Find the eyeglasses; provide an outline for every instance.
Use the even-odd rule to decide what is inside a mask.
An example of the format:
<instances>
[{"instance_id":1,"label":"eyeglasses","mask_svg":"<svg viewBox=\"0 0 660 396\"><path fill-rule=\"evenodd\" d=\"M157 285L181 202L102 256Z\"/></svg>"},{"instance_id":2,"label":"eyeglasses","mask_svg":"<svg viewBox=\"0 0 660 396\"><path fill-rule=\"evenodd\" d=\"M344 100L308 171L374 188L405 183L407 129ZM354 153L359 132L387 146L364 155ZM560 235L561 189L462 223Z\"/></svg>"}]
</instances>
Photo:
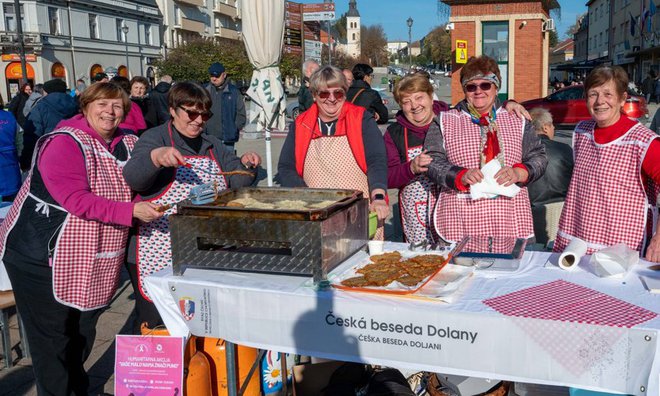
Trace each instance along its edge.
<instances>
[{"instance_id":1,"label":"eyeglasses","mask_svg":"<svg viewBox=\"0 0 660 396\"><path fill-rule=\"evenodd\" d=\"M493 84L490 82L481 82L483 83L475 84L467 84L465 85L465 89L466 91L471 93L476 92L478 86L478 88L483 91L487 91L491 89Z\"/></svg>"},{"instance_id":2,"label":"eyeglasses","mask_svg":"<svg viewBox=\"0 0 660 396\"><path fill-rule=\"evenodd\" d=\"M187 109L181 106L177 107L182 110L187 114L190 119L190 120L194 120L201 116L203 121L206 121L212 117L213 113L209 111L205 111L201 112Z\"/></svg>"},{"instance_id":3,"label":"eyeglasses","mask_svg":"<svg viewBox=\"0 0 660 396\"><path fill-rule=\"evenodd\" d=\"M344 90L335 90L333 91L322 91L318 92L318 96L322 99L324 100L328 99L332 94L336 100L341 100L345 97L345 93Z\"/></svg>"}]
</instances>

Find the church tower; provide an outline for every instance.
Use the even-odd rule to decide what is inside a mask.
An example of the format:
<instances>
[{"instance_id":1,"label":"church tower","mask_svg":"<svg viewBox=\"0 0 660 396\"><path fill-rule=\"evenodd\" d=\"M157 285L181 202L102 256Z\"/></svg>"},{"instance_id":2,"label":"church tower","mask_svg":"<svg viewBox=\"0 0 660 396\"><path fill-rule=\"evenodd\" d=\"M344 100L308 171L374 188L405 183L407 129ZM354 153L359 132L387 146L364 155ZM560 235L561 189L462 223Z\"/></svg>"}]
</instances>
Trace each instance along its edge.
<instances>
[{"instance_id":1,"label":"church tower","mask_svg":"<svg viewBox=\"0 0 660 396\"><path fill-rule=\"evenodd\" d=\"M360 21L360 15L357 9L356 0L349 0L349 9L347 13L346 23L347 45L346 51L348 55L358 58L361 54Z\"/></svg>"}]
</instances>

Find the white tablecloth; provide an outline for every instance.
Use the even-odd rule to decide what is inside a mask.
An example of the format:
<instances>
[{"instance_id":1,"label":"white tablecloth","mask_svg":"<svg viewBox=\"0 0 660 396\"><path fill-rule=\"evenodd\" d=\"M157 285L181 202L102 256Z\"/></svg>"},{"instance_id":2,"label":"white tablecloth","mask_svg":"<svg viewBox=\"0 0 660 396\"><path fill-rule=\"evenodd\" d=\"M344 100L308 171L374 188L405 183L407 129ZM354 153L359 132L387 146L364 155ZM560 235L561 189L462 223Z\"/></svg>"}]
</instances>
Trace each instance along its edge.
<instances>
[{"instance_id":1,"label":"white tablecloth","mask_svg":"<svg viewBox=\"0 0 660 396\"><path fill-rule=\"evenodd\" d=\"M547 253L526 252L519 269L514 272L477 270L452 304L429 300L330 290L318 291L311 286L308 279L299 277L188 269L183 276L174 276L169 268L145 279L146 285L171 334L186 336L189 331L196 335L218 337L240 344L261 348L339 360L364 362L412 370L422 370L544 384L550 384L640 395L658 395L659 364L657 339L660 322L658 317L630 328L506 316L484 304L483 300L560 279L590 288L660 314L660 296L648 293L640 280L639 274L652 274L644 261L623 279L617 280L597 278L585 260L575 272L569 272L543 266L556 258Z\"/></svg>"}]
</instances>

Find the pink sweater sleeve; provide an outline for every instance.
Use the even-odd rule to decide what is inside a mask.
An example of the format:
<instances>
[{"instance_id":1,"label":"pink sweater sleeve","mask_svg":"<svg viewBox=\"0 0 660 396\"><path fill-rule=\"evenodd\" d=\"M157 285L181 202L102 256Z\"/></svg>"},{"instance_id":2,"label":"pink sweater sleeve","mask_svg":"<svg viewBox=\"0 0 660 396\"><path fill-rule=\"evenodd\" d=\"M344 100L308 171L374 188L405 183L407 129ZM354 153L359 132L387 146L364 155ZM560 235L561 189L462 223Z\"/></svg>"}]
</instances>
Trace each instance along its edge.
<instances>
[{"instance_id":1,"label":"pink sweater sleeve","mask_svg":"<svg viewBox=\"0 0 660 396\"><path fill-rule=\"evenodd\" d=\"M50 140L42 150L39 157L38 165L44 184L55 201L70 213L85 220L97 220L101 222L128 226L132 226L133 203L113 201L92 193L88 181L84 158L81 150L77 143L70 137L65 135L60 135Z\"/></svg>"}]
</instances>

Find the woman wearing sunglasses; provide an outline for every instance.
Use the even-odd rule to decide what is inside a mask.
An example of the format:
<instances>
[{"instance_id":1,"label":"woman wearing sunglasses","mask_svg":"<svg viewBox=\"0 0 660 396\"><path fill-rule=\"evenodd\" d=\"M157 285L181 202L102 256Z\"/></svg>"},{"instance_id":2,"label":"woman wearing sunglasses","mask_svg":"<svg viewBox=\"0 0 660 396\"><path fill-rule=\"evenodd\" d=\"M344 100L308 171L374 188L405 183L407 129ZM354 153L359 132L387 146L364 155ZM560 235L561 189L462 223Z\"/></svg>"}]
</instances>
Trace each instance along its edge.
<instances>
[{"instance_id":1,"label":"woman wearing sunglasses","mask_svg":"<svg viewBox=\"0 0 660 396\"><path fill-rule=\"evenodd\" d=\"M239 158L217 138L204 132L206 123L211 116L211 99L209 93L200 85L190 82L182 82L173 86L168 95L168 103L171 120L162 125L146 131L140 138L135 148L134 155L124 168L124 177L131 188L138 193L142 200L149 201L159 206L172 205L160 219L139 225L129 244L128 267L136 297L136 319L134 331L139 333L139 326L146 322L149 329L161 325L162 321L144 286L144 277L171 265L171 243L169 231L169 216L176 213L176 203L187 198L192 187L212 183L220 190L251 185L255 176L242 175L222 176L219 172L251 169L254 174L262 159L254 152L245 153Z\"/></svg>"},{"instance_id":2,"label":"woman wearing sunglasses","mask_svg":"<svg viewBox=\"0 0 660 396\"><path fill-rule=\"evenodd\" d=\"M281 152L278 166L279 178L283 187L297 187L353 189L362 191L370 201L370 210L376 212L381 226L390 211L387 198L387 166L385 148L382 135L371 113L363 108L346 102L347 82L341 70L332 66L323 66L311 76L310 87L315 103L292 123ZM384 239L384 231L382 225L378 230L374 239Z\"/></svg>"},{"instance_id":3,"label":"woman wearing sunglasses","mask_svg":"<svg viewBox=\"0 0 660 396\"><path fill-rule=\"evenodd\" d=\"M457 104L456 108L441 114L440 120L441 128L429 130L424 146L432 160L429 165L427 174L441 189L434 213L435 229L445 241L459 241L465 236L492 236L526 238L533 237L532 213L526 185L537 179L544 173L547 162L544 148L530 123L501 108L497 96L501 81L500 70L495 60L487 56L471 57L461 70L460 77L466 99ZM495 181L504 187L516 184L523 189L512 198L499 195L491 199L470 199L470 186L482 181L484 176L480 169L492 160L498 161L501 168L495 175Z\"/></svg>"},{"instance_id":4,"label":"woman wearing sunglasses","mask_svg":"<svg viewBox=\"0 0 660 396\"><path fill-rule=\"evenodd\" d=\"M430 129L439 129L439 119L435 116L449 109L448 104L433 99L434 89L426 72L419 71L400 79L393 96L402 109L396 116L396 122L389 126L384 136L388 161L388 188L399 188L399 201L401 222L406 241L417 243L424 241L434 242L438 239L431 225L430 218L436 194L436 187L426 175L431 158L423 149L424 139ZM508 111L513 111L519 116L528 116L524 107L510 100L505 107Z\"/></svg>"}]
</instances>

